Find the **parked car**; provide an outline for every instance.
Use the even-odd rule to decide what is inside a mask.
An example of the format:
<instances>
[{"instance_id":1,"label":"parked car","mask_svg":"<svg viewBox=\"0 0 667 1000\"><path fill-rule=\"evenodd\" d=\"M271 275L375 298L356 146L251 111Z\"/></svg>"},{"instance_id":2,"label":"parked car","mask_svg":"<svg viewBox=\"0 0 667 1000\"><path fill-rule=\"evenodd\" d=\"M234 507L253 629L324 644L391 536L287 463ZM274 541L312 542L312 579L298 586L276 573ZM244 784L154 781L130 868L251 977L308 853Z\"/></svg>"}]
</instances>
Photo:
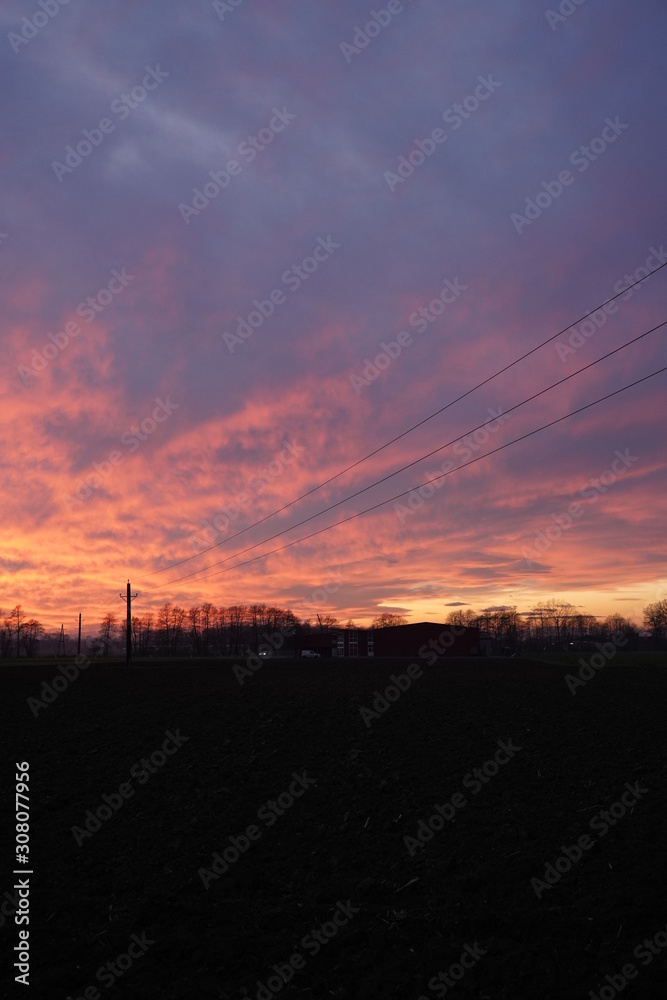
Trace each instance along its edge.
<instances>
[{"instance_id":1,"label":"parked car","mask_svg":"<svg viewBox=\"0 0 667 1000\"><path fill-rule=\"evenodd\" d=\"M305 649L301 652L302 657L311 657L320 658L321 654L314 650L309 649Z\"/></svg>"}]
</instances>

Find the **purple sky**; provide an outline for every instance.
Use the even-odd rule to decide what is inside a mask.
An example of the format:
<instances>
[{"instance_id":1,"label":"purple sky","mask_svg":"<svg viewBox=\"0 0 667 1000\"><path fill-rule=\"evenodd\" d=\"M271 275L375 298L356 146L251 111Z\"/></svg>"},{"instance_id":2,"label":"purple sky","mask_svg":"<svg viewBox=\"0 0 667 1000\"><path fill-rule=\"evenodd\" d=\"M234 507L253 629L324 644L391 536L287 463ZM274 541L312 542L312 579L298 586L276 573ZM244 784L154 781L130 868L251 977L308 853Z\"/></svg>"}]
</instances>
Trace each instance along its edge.
<instances>
[{"instance_id":1,"label":"purple sky","mask_svg":"<svg viewBox=\"0 0 667 1000\"><path fill-rule=\"evenodd\" d=\"M113 604L129 576L143 597L138 612L165 603L264 601L366 622L385 609L403 611L411 621L443 619L452 606L488 607L563 599L593 613L641 617L641 607L665 595L665 373L444 480L433 496L408 498L238 570L179 579L277 532L451 440L664 320L667 267L624 297L598 327L565 335L344 477L240 538L166 572L150 575L207 547L206 535L218 543L360 459L667 260L664 194L667 9L656 1L596 0L550 7L535 2L475 3L426 0L378 5L257 2L70 3L7 1L0 14L5 51L0 67L5 96L0 223L3 334L1 475L7 533L2 555L3 613L18 602L52 627L82 609L93 623ZM269 549L391 496L486 451L666 365L663 328L494 425L270 545Z\"/></svg>"}]
</instances>

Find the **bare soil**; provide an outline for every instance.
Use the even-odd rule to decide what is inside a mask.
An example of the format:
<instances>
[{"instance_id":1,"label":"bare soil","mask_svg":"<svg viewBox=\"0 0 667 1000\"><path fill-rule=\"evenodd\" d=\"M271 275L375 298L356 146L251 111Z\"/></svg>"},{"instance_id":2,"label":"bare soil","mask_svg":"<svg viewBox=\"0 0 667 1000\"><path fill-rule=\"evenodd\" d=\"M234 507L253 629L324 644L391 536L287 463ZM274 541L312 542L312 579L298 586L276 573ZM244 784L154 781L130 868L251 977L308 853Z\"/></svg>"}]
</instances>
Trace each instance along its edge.
<instances>
[{"instance_id":1,"label":"bare soil","mask_svg":"<svg viewBox=\"0 0 667 1000\"><path fill-rule=\"evenodd\" d=\"M449 996L482 1000L589 998L631 962L638 973L622 992L629 999L658 997L667 978L667 953L642 964L632 951L666 927L664 836L667 821L665 708L667 673L653 666L625 669L610 663L573 696L564 680L567 667L518 660L472 660L435 663L367 725L361 714L411 661L268 661L240 686L229 662L90 666L35 715L27 702L58 674L54 666L8 666L0 672L5 715L2 793L4 891L12 895L14 761L31 763L31 860L30 935L32 996L55 998L101 997L176 1000L279 996L360 1000ZM532 884L584 834L593 846L538 897ZM602 836L588 825L636 783L646 791ZM416 834L457 792L466 803L419 847ZM466 945L484 952L452 987L433 980L459 961ZM499 752L499 741L517 749L475 790L473 773ZM150 943L118 977L106 965L127 951L133 935ZM87 814L105 805L104 794L119 805L92 835L82 835ZM0 935L14 947L19 933L7 906L0 917ZM227 871L216 876L213 857L226 851ZM181 744L169 755L161 749L170 732ZM157 752L150 774L139 762ZM280 815L266 804L281 797ZM5 996L19 996L21 987L13 983ZM242 849L233 861L231 836Z\"/></svg>"}]
</instances>

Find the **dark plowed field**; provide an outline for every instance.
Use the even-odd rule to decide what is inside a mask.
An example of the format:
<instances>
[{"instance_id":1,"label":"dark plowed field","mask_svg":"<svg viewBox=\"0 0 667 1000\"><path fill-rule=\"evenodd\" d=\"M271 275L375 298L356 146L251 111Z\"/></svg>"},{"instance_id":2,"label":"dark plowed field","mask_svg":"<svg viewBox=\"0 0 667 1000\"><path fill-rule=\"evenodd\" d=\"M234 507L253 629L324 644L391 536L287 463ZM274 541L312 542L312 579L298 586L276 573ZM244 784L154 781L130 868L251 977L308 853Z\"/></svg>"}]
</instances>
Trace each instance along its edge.
<instances>
[{"instance_id":1,"label":"dark plowed field","mask_svg":"<svg viewBox=\"0 0 667 1000\"><path fill-rule=\"evenodd\" d=\"M3 840L1 937L13 947L19 938L11 907L14 761L30 763L30 910L31 994L13 981L7 958L8 996L200 1000L285 997L417 1000L445 996L478 1000L572 998L659 998L667 978L665 870L667 673L662 669L605 667L573 696L564 681L565 669L517 660L436 663L365 725L362 715L408 661L266 663L240 686L230 665L90 666L35 717L28 703L55 674L54 667L6 667L0 674L5 712L1 819L11 838Z\"/></svg>"}]
</instances>

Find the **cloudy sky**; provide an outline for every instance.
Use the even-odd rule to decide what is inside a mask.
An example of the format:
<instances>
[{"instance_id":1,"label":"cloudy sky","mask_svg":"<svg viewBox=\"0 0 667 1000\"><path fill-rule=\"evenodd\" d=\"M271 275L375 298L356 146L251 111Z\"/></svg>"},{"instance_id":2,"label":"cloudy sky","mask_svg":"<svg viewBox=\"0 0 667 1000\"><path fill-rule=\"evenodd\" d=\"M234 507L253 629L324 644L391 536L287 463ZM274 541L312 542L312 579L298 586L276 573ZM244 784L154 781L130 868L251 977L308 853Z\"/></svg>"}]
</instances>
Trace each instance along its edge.
<instances>
[{"instance_id":1,"label":"cloudy sky","mask_svg":"<svg viewBox=\"0 0 667 1000\"><path fill-rule=\"evenodd\" d=\"M394 0L390 3L167 0L159 5L7 0L1 10L4 118L0 196L0 271L2 275L1 469L3 502L2 613L17 603L52 627L122 609L118 595L129 577L141 596L136 613L164 604L264 602L366 622L383 610L400 610L411 620L442 620L453 607L531 606L555 597L593 613L639 616L666 581L665 372L463 469L466 463L666 366L665 326L503 417L514 406L664 321L667 267L599 310L611 297L667 262L664 176L667 106L664 53L667 11L659 0L586 0L548 8L536 0ZM385 501L386 505L267 556L261 555ZM409 468L350 500L349 496L409 464ZM449 472L419 494L410 489Z\"/></svg>"}]
</instances>

